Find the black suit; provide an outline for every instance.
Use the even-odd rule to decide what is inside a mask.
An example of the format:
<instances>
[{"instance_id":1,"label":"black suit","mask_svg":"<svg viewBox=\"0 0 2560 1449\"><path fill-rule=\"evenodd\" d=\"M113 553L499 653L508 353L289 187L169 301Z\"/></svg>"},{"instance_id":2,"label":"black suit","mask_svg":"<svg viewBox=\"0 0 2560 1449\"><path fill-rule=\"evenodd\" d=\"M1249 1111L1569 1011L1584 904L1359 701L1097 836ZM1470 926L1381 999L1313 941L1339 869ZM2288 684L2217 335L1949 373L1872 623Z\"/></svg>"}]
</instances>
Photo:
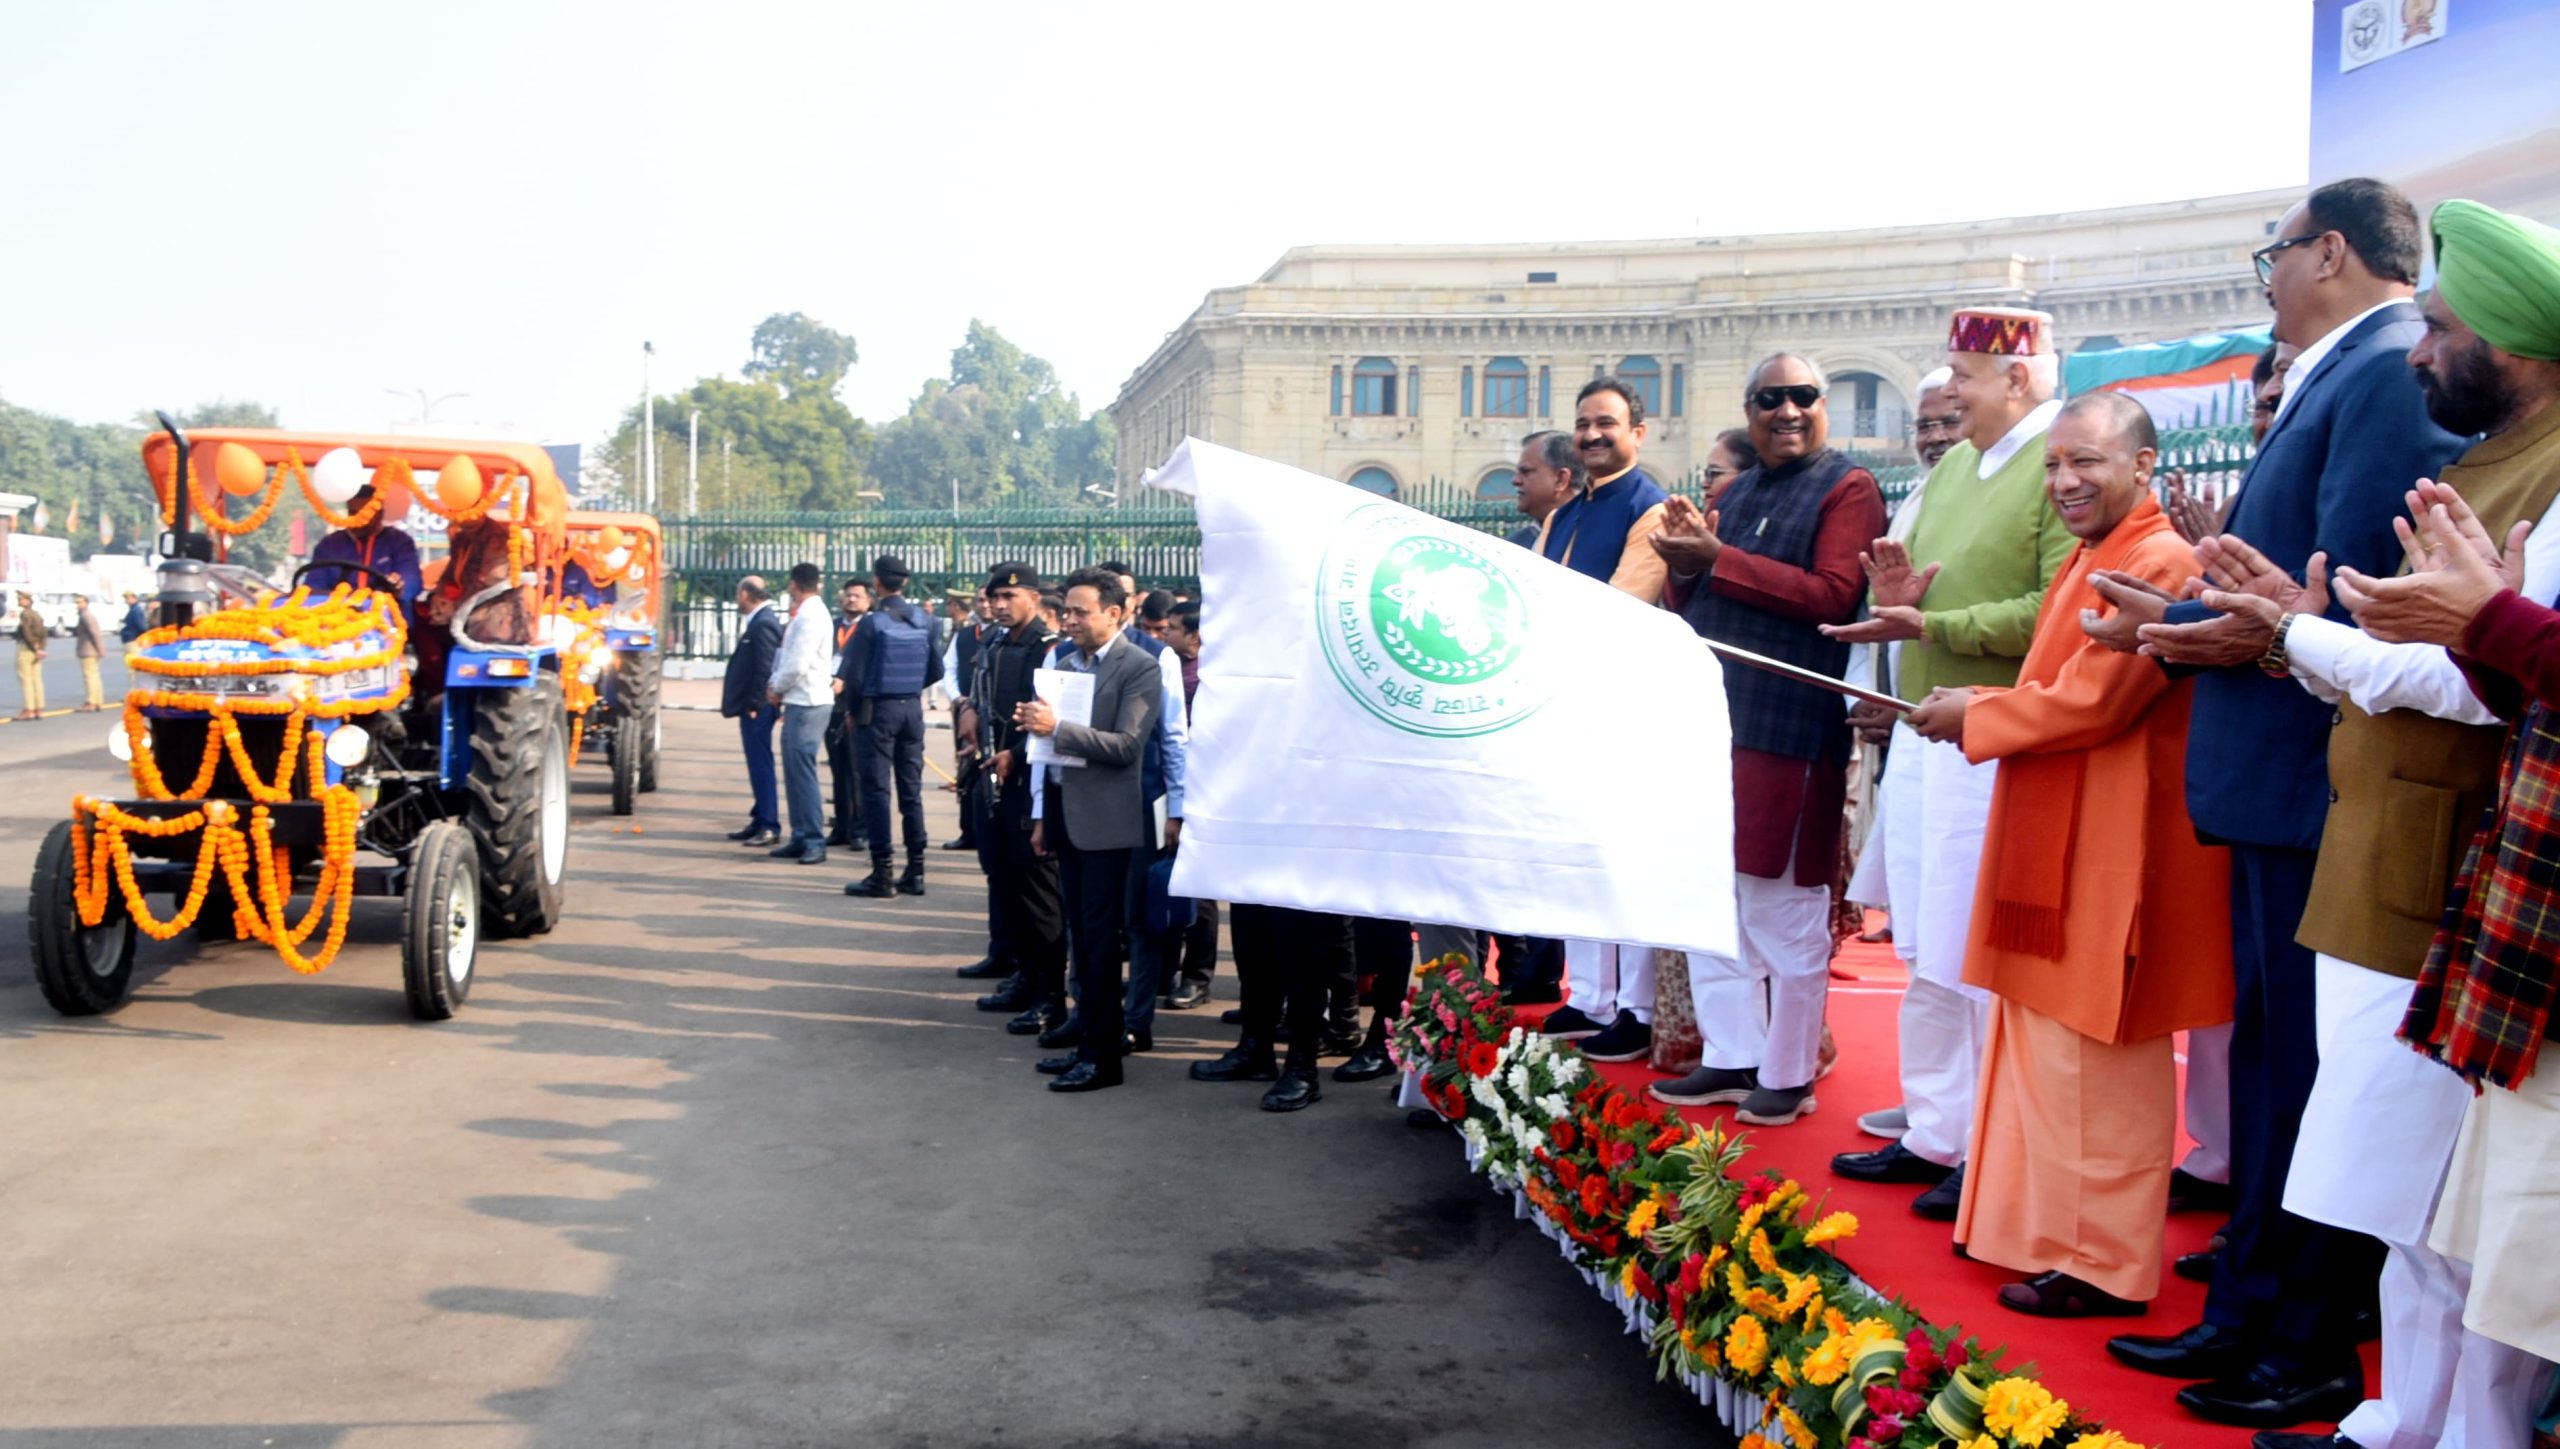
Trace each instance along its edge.
<instances>
[{"instance_id":1,"label":"black suit","mask_svg":"<svg viewBox=\"0 0 2560 1449\"><path fill-rule=\"evenodd\" d=\"M2235 1015L2230 1059L2234 1210L2204 1320L2254 1341L2272 1358L2305 1368L2352 1362L2351 1314L2371 1297L2381 1258L2379 1243L2283 1212L2280 1201L2317 1066L2314 954L2294 941L2306 906L2328 800L2327 745L2332 709L2295 683L2245 664L2197 673L2186 770L2189 810L2200 836L2230 846ZM2465 443L2432 424L2406 355L2424 331L2416 305L2401 301L2359 322L2309 373L2293 372L2283 414L2256 452L2226 526L2299 579L2313 551L2377 577L2398 573L2402 558L2391 520L2405 511L2404 492L2460 454ZM2173 623L2211 618L2204 605L2173 605Z\"/></svg>"},{"instance_id":2,"label":"black suit","mask_svg":"<svg viewBox=\"0 0 2560 1449\"><path fill-rule=\"evenodd\" d=\"M782 711L768 702L772 669L784 632L779 610L769 605L761 606L747 619L724 673L722 715L738 720L751 791L750 830L779 831L774 738Z\"/></svg>"},{"instance_id":3,"label":"black suit","mask_svg":"<svg viewBox=\"0 0 2560 1449\"><path fill-rule=\"evenodd\" d=\"M991 752L1010 754L1008 777L999 783L989 770L983 787L990 799L986 829L981 838L982 862L988 870L991 907L991 954L1023 979L1037 1002L1064 1013L1067 952L1057 857L1036 855L1030 850L1032 775L1024 760L1025 732L1012 722L1015 708L1034 698L1033 676L1058 640L1036 619L1019 629L990 635L979 652L970 696L986 721L980 736Z\"/></svg>"}]
</instances>

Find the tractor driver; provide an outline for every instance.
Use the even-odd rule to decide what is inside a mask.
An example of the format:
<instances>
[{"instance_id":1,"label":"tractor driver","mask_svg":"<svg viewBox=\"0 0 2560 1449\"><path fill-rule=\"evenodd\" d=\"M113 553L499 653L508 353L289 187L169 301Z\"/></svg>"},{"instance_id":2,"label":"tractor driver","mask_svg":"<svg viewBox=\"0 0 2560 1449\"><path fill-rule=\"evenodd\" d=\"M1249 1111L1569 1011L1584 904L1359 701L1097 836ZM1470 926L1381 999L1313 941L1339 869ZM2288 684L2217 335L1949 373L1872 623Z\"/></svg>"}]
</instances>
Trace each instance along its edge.
<instances>
[{"instance_id":1,"label":"tractor driver","mask_svg":"<svg viewBox=\"0 0 2560 1449\"><path fill-rule=\"evenodd\" d=\"M342 582L357 590L379 587L374 579L359 570L368 569L399 582L397 602L406 614L425 590L416 543L406 531L386 527L378 509L361 526L337 529L322 538L312 553L306 581L315 593L324 593ZM355 492L348 504L351 513L362 514L377 497L370 482Z\"/></svg>"}]
</instances>

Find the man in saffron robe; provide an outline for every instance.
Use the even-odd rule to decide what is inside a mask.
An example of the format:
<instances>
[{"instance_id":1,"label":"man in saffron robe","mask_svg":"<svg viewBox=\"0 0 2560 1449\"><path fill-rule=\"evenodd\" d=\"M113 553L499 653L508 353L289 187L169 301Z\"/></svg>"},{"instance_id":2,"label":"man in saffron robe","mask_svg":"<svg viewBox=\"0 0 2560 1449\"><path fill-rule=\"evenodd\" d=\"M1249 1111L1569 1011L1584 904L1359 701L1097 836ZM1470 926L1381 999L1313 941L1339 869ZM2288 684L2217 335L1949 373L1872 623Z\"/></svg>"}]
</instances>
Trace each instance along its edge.
<instances>
[{"instance_id":1,"label":"man in saffron robe","mask_svg":"<svg viewBox=\"0 0 2560 1449\"><path fill-rule=\"evenodd\" d=\"M2139 1314L2158 1287L2178 1106L2171 1033L2229 1017L2231 974L2227 916L2195 907L2227 892L2227 851L2198 843L2183 799L2190 685L2089 639L2080 614L2102 606L2088 575L2106 568L2173 590L2195 571L2194 555L2150 493L2158 437L2146 411L2120 392L2075 398L2054 420L2044 449L2048 499L2079 543L2049 589L2016 686L1937 689L1908 720L1915 733L1959 745L1973 763L2000 761L1969 929L1964 981L1994 993L1955 1236L1977 1258L2033 1275L1999 1290L2005 1306L2037 1315Z\"/></svg>"}]
</instances>

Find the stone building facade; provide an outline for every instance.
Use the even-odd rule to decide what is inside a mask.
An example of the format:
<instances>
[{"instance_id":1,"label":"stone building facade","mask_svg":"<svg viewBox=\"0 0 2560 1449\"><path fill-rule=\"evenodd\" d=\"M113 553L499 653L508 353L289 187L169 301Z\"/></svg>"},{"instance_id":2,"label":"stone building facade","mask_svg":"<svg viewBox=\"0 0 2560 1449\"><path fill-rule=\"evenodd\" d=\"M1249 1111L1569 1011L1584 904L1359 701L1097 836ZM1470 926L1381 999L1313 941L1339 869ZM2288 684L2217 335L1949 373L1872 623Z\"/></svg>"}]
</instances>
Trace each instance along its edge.
<instances>
[{"instance_id":1,"label":"stone building facade","mask_svg":"<svg viewBox=\"0 0 2560 1449\"><path fill-rule=\"evenodd\" d=\"M1428 480L1504 497L1521 436L1542 427L1570 428L1578 388L1601 371L1632 377L1649 395L1648 468L1669 479L1699 468L1717 431L1741 423L1740 395L1749 365L1774 349L1808 352L1832 376L1833 440L1885 455L1907 452L1909 401L1919 376L1943 362L1948 314L1963 305L2035 306L2055 313L2062 350L2139 343L2265 323L2270 316L2248 260L2298 193L2265 192L2075 214L1819 234L1605 243L1296 247L1254 282L1215 290L1125 382L1113 406L1123 488L1190 434L1386 493L1409 493Z\"/></svg>"}]
</instances>

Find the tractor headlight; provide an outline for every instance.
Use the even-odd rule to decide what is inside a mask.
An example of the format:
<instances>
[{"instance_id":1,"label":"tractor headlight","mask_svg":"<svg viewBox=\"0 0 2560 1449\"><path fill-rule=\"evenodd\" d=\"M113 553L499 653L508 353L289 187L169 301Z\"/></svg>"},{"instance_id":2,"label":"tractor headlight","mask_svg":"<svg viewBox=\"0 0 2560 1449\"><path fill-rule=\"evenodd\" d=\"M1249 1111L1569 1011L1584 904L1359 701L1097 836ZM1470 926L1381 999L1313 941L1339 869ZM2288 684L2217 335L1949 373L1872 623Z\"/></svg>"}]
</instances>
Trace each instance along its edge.
<instances>
[{"instance_id":1,"label":"tractor headlight","mask_svg":"<svg viewBox=\"0 0 2560 1449\"><path fill-rule=\"evenodd\" d=\"M342 770L351 770L363 764L369 756L371 748L371 736L362 728L352 725L342 725L330 733L324 747L326 758Z\"/></svg>"},{"instance_id":2,"label":"tractor headlight","mask_svg":"<svg viewBox=\"0 0 2560 1449\"><path fill-rule=\"evenodd\" d=\"M125 727L119 724L110 728L107 746L110 754L120 762L130 763L134 754L130 737ZM149 737L146 731L145 740L147 746Z\"/></svg>"}]
</instances>

